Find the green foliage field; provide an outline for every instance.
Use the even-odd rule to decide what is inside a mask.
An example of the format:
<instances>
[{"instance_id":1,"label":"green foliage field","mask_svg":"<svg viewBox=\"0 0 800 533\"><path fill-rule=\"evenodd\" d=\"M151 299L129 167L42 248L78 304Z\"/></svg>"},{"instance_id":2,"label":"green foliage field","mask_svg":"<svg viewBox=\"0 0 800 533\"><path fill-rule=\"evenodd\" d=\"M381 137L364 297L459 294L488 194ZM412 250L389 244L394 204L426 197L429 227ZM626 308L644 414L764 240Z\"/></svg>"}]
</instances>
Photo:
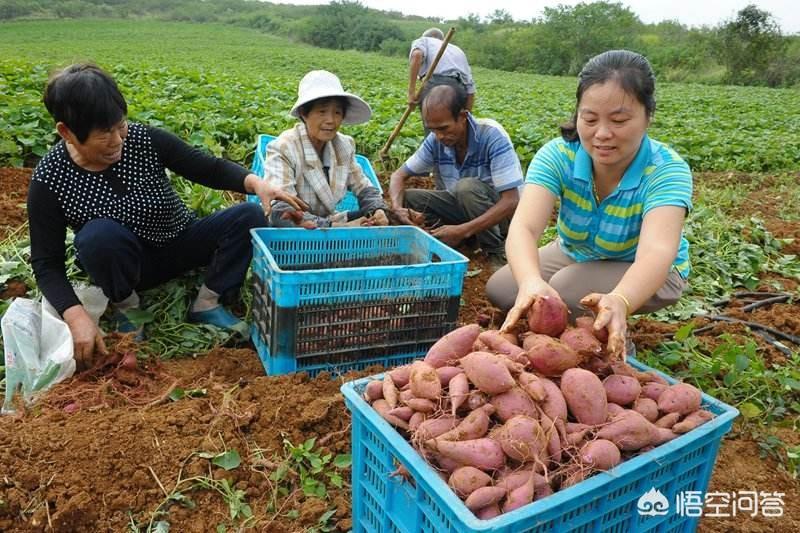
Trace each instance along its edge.
<instances>
[{"instance_id":1,"label":"green foliage field","mask_svg":"<svg viewBox=\"0 0 800 533\"><path fill-rule=\"evenodd\" d=\"M244 164L250 163L255 136L261 132L277 133L294 123L287 113L295 98L297 82L309 69L324 68L338 73L347 88L363 96L373 107L374 117L367 125L346 127L344 132L355 136L359 151L374 159L405 107L406 60L367 53L331 51L301 45L251 30L222 25L98 19L13 22L0 24L0 165L32 164L54 141L53 125L39 99L49 71L78 60L93 60L114 73L130 105L130 118L170 129L192 142ZM673 145L695 170L781 171L800 168L800 90L732 87L661 83L657 89L658 107L650 135ZM500 120L510 134L525 167L539 147L558 133L557 127L572 111L576 79L513 73L477 68L474 73L479 91L475 114ZM413 152L422 135L421 120L415 112L393 147L391 167Z\"/></svg>"}]
</instances>

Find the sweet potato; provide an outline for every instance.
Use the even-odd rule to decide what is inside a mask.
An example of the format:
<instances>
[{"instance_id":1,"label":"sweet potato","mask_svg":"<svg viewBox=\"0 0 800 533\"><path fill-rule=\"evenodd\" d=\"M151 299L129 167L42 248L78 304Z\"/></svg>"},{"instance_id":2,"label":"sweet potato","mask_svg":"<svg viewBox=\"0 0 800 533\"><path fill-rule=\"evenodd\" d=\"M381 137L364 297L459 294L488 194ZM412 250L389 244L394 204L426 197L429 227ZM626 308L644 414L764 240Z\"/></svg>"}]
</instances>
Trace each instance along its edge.
<instances>
[{"instance_id":1,"label":"sweet potato","mask_svg":"<svg viewBox=\"0 0 800 533\"><path fill-rule=\"evenodd\" d=\"M411 366L410 377L409 381L410 385L410 389L416 398L423 398L431 400L438 400L441 395L442 389L440 379L434 367L423 361L415 361Z\"/></svg>"},{"instance_id":2,"label":"sweet potato","mask_svg":"<svg viewBox=\"0 0 800 533\"><path fill-rule=\"evenodd\" d=\"M376 400L383 398L383 391L382 393L383 382L379 380L371 380L365 388L364 397L366 401L370 403Z\"/></svg>"},{"instance_id":3,"label":"sweet potato","mask_svg":"<svg viewBox=\"0 0 800 533\"><path fill-rule=\"evenodd\" d=\"M493 504L497 504L506 494L506 490L501 487L491 486L485 486L474 491L465 499L465 506L469 509L474 512Z\"/></svg>"},{"instance_id":4,"label":"sweet potato","mask_svg":"<svg viewBox=\"0 0 800 533\"><path fill-rule=\"evenodd\" d=\"M539 377L534 374L526 372L521 372L517 379L517 380L521 388L534 400L540 402L546 398L546 391Z\"/></svg>"},{"instance_id":5,"label":"sweet potato","mask_svg":"<svg viewBox=\"0 0 800 533\"><path fill-rule=\"evenodd\" d=\"M512 459L522 463L537 460L546 456L548 440L538 421L530 416L518 415L509 419L492 437L499 442L506 455Z\"/></svg>"},{"instance_id":6,"label":"sweet potato","mask_svg":"<svg viewBox=\"0 0 800 533\"><path fill-rule=\"evenodd\" d=\"M617 415L607 424L602 427L595 435L600 439L611 440L621 451L635 451L652 444L653 438L652 425L640 414L631 410L627 410Z\"/></svg>"},{"instance_id":7,"label":"sweet potato","mask_svg":"<svg viewBox=\"0 0 800 533\"><path fill-rule=\"evenodd\" d=\"M560 341L574 350L585 359L593 356L597 356L601 354L603 350L601 343L594 335L582 328L567 328L559 337Z\"/></svg>"},{"instance_id":8,"label":"sweet potato","mask_svg":"<svg viewBox=\"0 0 800 533\"><path fill-rule=\"evenodd\" d=\"M609 402L607 406L608 414L608 418L609 420L618 414L625 411L625 408L619 405L612 402Z\"/></svg>"},{"instance_id":9,"label":"sweet potato","mask_svg":"<svg viewBox=\"0 0 800 533\"><path fill-rule=\"evenodd\" d=\"M545 376L557 376L562 374L565 370L578 366L583 360L582 356L577 353L573 349L556 339L543 339L536 343L526 352L532 368Z\"/></svg>"},{"instance_id":10,"label":"sweet potato","mask_svg":"<svg viewBox=\"0 0 800 533\"><path fill-rule=\"evenodd\" d=\"M424 361L434 367L438 368L455 362L471 352L473 344L480 333L480 327L475 324L470 324L456 329L447 334L436 342L428 351Z\"/></svg>"},{"instance_id":11,"label":"sweet potato","mask_svg":"<svg viewBox=\"0 0 800 533\"><path fill-rule=\"evenodd\" d=\"M643 398L638 398L634 404L633 409L643 415L649 422L656 422L659 417L659 413L657 403L650 398L642 397Z\"/></svg>"},{"instance_id":12,"label":"sweet potato","mask_svg":"<svg viewBox=\"0 0 800 533\"><path fill-rule=\"evenodd\" d=\"M389 415L394 416L408 422L415 411L409 406L399 406L392 409L388 412Z\"/></svg>"},{"instance_id":13,"label":"sweet potato","mask_svg":"<svg viewBox=\"0 0 800 533\"><path fill-rule=\"evenodd\" d=\"M533 501L535 493L535 478L532 474L527 481L518 487L508 492L506 499L502 507L504 513L512 511Z\"/></svg>"},{"instance_id":14,"label":"sweet potato","mask_svg":"<svg viewBox=\"0 0 800 533\"><path fill-rule=\"evenodd\" d=\"M591 429L584 429L584 430L573 432L567 434L567 444L570 446L577 446L582 445L590 430Z\"/></svg>"},{"instance_id":15,"label":"sweet potato","mask_svg":"<svg viewBox=\"0 0 800 533\"><path fill-rule=\"evenodd\" d=\"M563 420L552 421L544 412L540 412L539 422L548 440L547 451L549 460L555 463L561 463L563 449L562 442L562 434L566 436Z\"/></svg>"},{"instance_id":16,"label":"sweet potato","mask_svg":"<svg viewBox=\"0 0 800 533\"><path fill-rule=\"evenodd\" d=\"M455 428L460 421L454 417L448 416L443 416L438 418L429 418L420 423L413 437L413 441L427 441L435 438Z\"/></svg>"},{"instance_id":17,"label":"sweet potato","mask_svg":"<svg viewBox=\"0 0 800 533\"><path fill-rule=\"evenodd\" d=\"M397 388L401 388L406 386L409 382L411 366L410 364L407 364L396 367L387 373L392 377L393 382Z\"/></svg>"},{"instance_id":18,"label":"sweet potato","mask_svg":"<svg viewBox=\"0 0 800 533\"><path fill-rule=\"evenodd\" d=\"M372 406L378 414L388 422L394 426L405 430L409 429L408 423L404 420L396 416L390 415L389 412L392 409L385 399L380 399L373 402Z\"/></svg>"},{"instance_id":19,"label":"sweet potato","mask_svg":"<svg viewBox=\"0 0 800 533\"><path fill-rule=\"evenodd\" d=\"M408 422L409 427L409 431L416 432L420 424L428 418L424 412L416 411L411 417Z\"/></svg>"},{"instance_id":20,"label":"sweet potato","mask_svg":"<svg viewBox=\"0 0 800 533\"><path fill-rule=\"evenodd\" d=\"M435 411L437 406L433 401L425 398L411 398L405 404L415 412L430 413Z\"/></svg>"},{"instance_id":21,"label":"sweet potato","mask_svg":"<svg viewBox=\"0 0 800 533\"><path fill-rule=\"evenodd\" d=\"M500 394L491 396L489 402L495 409L495 416L502 422L506 422L516 415L524 415L532 417L536 417L537 411L535 405L529 395L519 387L513 387L509 390Z\"/></svg>"},{"instance_id":22,"label":"sweet potato","mask_svg":"<svg viewBox=\"0 0 800 533\"><path fill-rule=\"evenodd\" d=\"M661 428L672 428L680 419L681 415L678 413L668 413L655 421L654 426Z\"/></svg>"},{"instance_id":23,"label":"sweet potato","mask_svg":"<svg viewBox=\"0 0 800 533\"><path fill-rule=\"evenodd\" d=\"M560 388L569 409L578 422L590 425L600 424L606 421L608 415L606 395L603 384L596 375L586 370L578 368L572 368L565 371L561 379Z\"/></svg>"},{"instance_id":24,"label":"sweet potato","mask_svg":"<svg viewBox=\"0 0 800 533\"><path fill-rule=\"evenodd\" d=\"M488 520L496 517L501 515L502 511L499 504L495 503L479 510L474 513L476 517L482 520Z\"/></svg>"},{"instance_id":25,"label":"sweet potato","mask_svg":"<svg viewBox=\"0 0 800 533\"><path fill-rule=\"evenodd\" d=\"M482 487L488 486L492 480L490 476L484 472L472 466L463 466L453 471L448 480L448 484L460 498L464 499L476 490Z\"/></svg>"},{"instance_id":26,"label":"sweet potato","mask_svg":"<svg viewBox=\"0 0 800 533\"><path fill-rule=\"evenodd\" d=\"M513 344L518 347L520 346L520 342L519 337L514 331L507 331L499 334L504 337L507 341Z\"/></svg>"},{"instance_id":27,"label":"sweet potato","mask_svg":"<svg viewBox=\"0 0 800 533\"><path fill-rule=\"evenodd\" d=\"M523 470L510 470L502 474L498 479L495 485L506 489L506 491L511 491L522 485L529 480L533 472L532 470L527 469Z\"/></svg>"},{"instance_id":28,"label":"sweet potato","mask_svg":"<svg viewBox=\"0 0 800 533\"><path fill-rule=\"evenodd\" d=\"M660 410L665 413L677 412L683 416L700 409L702 399L700 390L690 384L684 383L677 383L667 388L659 397L657 402Z\"/></svg>"},{"instance_id":29,"label":"sweet potato","mask_svg":"<svg viewBox=\"0 0 800 533\"><path fill-rule=\"evenodd\" d=\"M391 409L393 409L398 405L399 397L399 392L390 373L386 373L383 378L382 389L383 397Z\"/></svg>"},{"instance_id":30,"label":"sweet potato","mask_svg":"<svg viewBox=\"0 0 800 533\"><path fill-rule=\"evenodd\" d=\"M462 372L452 377L448 385L448 392L450 399L451 407L453 416L455 416L457 409L466 402L469 395L469 385L467 375Z\"/></svg>"},{"instance_id":31,"label":"sweet potato","mask_svg":"<svg viewBox=\"0 0 800 533\"><path fill-rule=\"evenodd\" d=\"M490 416L494 410L493 406L486 405L469 413L456 427L436 437L442 440L471 440L480 438L486 435L488 431L490 423Z\"/></svg>"},{"instance_id":32,"label":"sweet potato","mask_svg":"<svg viewBox=\"0 0 800 533\"><path fill-rule=\"evenodd\" d=\"M650 382L643 385L642 386L641 396L649 398L657 402L660 396L669 386L659 383L655 382Z\"/></svg>"},{"instance_id":33,"label":"sweet potato","mask_svg":"<svg viewBox=\"0 0 800 533\"><path fill-rule=\"evenodd\" d=\"M512 388L516 383L504 362L505 356L494 354L487 352L472 352L462 358L460 363L466 374L470 382L474 384L478 389L490 395L503 393Z\"/></svg>"},{"instance_id":34,"label":"sweet potato","mask_svg":"<svg viewBox=\"0 0 800 533\"><path fill-rule=\"evenodd\" d=\"M578 455L579 460L584 464L598 470L608 470L620 463L621 459L620 451L614 443L608 440L602 439L596 439L582 446Z\"/></svg>"},{"instance_id":35,"label":"sweet potato","mask_svg":"<svg viewBox=\"0 0 800 533\"><path fill-rule=\"evenodd\" d=\"M542 378L541 382L547 394L545 400L540 406L543 412L554 422L559 419L566 422L568 414L567 405L563 395L558 386L552 381L548 379Z\"/></svg>"},{"instance_id":36,"label":"sweet potato","mask_svg":"<svg viewBox=\"0 0 800 533\"><path fill-rule=\"evenodd\" d=\"M568 309L565 303L559 298L546 296L536 298L528 313L528 322L529 328L532 332L557 337L562 333L567 326L568 322Z\"/></svg>"},{"instance_id":37,"label":"sweet potato","mask_svg":"<svg viewBox=\"0 0 800 533\"><path fill-rule=\"evenodd\" d=\"M469 392L467 400L467 406L470 411L475 410L487 404L488 402L488 398L486 394L478 390L473 390Z\"/></svg>"},{"instance_id":38,"label":"sweet potato","mask_svg":"<svg viewBox=\"0 0 800 533\"><path fill-rule=\"evenodd\" d=\"M674 432L670 429L664 428L660 428L656 426L652 426L651 432L652 436L651 445L656 446L660 445L673 439L679 436L678 434Z\"/></svg>"},{"instance_id":39,"label":"sweet potato","mask_svg":"<svg viewBox=\"0 0 800 533\"><path fill-rule=\"evenodd\" d=\"M522 348L527 352L534 344L543 340L551 339L552 337L542 334L538 334L529 332L524 335L523 341Z\"/></svg>"},{"instance_id":40,"label":"sweet potato","mask_svg":"<svg viewBox=\"0 0 800 533\"><path fill-rule=\"evenodd\" d=\"M472 466L484 471L491 471L498 470L504 466L506 457L498 441L488 438L483 438L460 441L451 441L438 438L424 442L426 446L442 456L450 459L465 466Z\"/></svg>"},{"instance_id":41,"label":"sweet potato","mask_svg":"<svg viewBox=\"0 0 800 533\"><path fill-rule=\"evenodd\" d=\"M714 414L706 410L701 409L691 413L683 420L672 427L672 431L678 434L682 434L692 430L701 425L714 418Z\"/></svg>"},{"instance_id":42,"label":"sweet potato","mask_svg":"<svg viewBox=\"0 0 800 533\"><path fill-rule=\"evenodd\" d=\"M463 373L463 369L459 367L455 366L443 366L435 369L440 381L442 387L447 387L454 376L460 373Z\"/></svg>"},{"instance_id":43,"label":"sweet potato","mask_svg":"<svg viewBox=\"0 0 800 533\"><path fill-rule=\"evenodd\" d=\"M484 343L487 347L487 351L489 351L507 356L514 361L518 363L527 364L528 360L524 349L506 339L498 330L488 330L479 334L478 340Z\"/></svg>"},{"instance_id":44,"label":"sweet potato","mask_svg":"<svg viewBox=\"0 0 800 533\"><path fill-rule=\"evenodd\" d=\"M638 380L633 377L615 374L613 374L603 379L603 385L606 395L608 401L623 406L631 405L639 396L641 392L641 386Z\"/></svg>"},{"instance_id":45,"label":"sweet potato","mask_svg":"<svg viewBox=\"0 0 800 533\"><path fill-rule=\"evenodd\" d=\"M586 424L571 422L565 423L565 429L567 434L571 433L585 430L592 429L592 426Z\"/></svg>"},{"instance_id":46,"label":"sweet potato","mask_svg":"<svg viewBox=\"0 0 800 533\"><path fill-rule=\"evenodd\" d=\"M607 343L608 339L608 331L606 327L604 327L599 330L594 329L595 318L588 316L582 316L575 319L575 323L576 327L583 329L590 333L599 341L603 344Z\"/></svg>"}]
</instances>

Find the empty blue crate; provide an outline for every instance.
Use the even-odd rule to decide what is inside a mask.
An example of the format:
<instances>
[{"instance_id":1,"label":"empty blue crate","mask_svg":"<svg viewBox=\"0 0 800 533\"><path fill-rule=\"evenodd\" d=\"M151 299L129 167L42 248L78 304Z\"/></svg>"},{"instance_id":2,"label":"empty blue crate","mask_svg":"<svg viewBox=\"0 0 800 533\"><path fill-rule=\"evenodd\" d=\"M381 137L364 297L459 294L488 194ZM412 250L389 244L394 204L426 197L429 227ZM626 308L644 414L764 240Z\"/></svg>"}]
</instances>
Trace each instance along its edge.
<instances>
[{"instance_id":1,"label":"empty blue crate","mask_svg":"<svg viewBox=\"0 0 800 533\"><path fill-rule=\"evenodd\" d=\"M449 533L489 532L494 533L592 533L603 532L622 533L645 532L673 533L695 531L698 517L676 511L676 496L687 491L706 491L723 435L729 431L738 413L736 409L703 394L703 407L717 415L714 419L679 437L573 486L511 512L489 520L479 520L400 434L384 420L361 396L368 382L383 377L379 375L346 383L341 387L347 408L352 415L352 515L354 532ZM412 482L390 474L401 464L411 473ZM641 370L653 370L629 357L629 364ZM652 505L657 500L661 506Z\"/></svg>"},{"instance_id":2,"label":"empty blue crate","mask_svg":"<svg viewBox=\"0 0 800 533\"><path fill-rule=\"evenodd\" d=\"M274 375L304 370L312 375L324 370L337 372L380 364L388 366L404 363L425 354L432 344L456 326L463 281L468 261L464 256L415 226L316 229L262 228L252 230L254 281L251 336L267 373Z\"/></svg>"},{"instance_id":3,"label":"empty blue crate","mask_svg":"<svg viewBox=\"0 0 800 533\"><path fill-rule=\"evenodd\" d=\"M251 168L252 173L263 178L268 144L275 139L274 135L262 134L257 137L256 148ZM369 160L362 155L356 155L356 161L364 174L375 187L383 194L383 190L377 176ZM348 191L342 199L336 206L336 211L349 211L359 209L358 201L355 195ZM247 200L256 203L260 203L259 198L255 195L247 195Z\"/></svg>"}]
</instances>

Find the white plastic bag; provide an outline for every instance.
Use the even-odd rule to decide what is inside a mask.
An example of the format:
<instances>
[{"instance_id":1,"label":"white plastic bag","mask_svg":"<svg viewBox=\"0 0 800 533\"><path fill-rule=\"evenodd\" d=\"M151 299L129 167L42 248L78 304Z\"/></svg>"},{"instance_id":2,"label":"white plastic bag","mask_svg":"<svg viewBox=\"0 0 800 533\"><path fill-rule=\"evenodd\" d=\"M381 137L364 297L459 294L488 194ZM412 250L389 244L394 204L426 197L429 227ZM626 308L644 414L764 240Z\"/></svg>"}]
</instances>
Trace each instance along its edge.
<instances>
[{"instance_id":1,"label":"white plastic bag","mask_svg":"<svg viewBox=\"0 0 800 533\"><path fill-rule=\"evenodd\" d=\"M73 351L73 340L68 326L45 299L39 302L24 298L16 298L6 311L0 323L2 330L5 360L6 384L5 398L1 413L14 413L13 399L17 390L21 390L23 400L28 404L32 402L38 394L48 389L57 383L73 375L76 367ZM76 293L93 320L97 323L107 304L107 299L98 287L76 287Z\"/></svg>"}]
</instances>

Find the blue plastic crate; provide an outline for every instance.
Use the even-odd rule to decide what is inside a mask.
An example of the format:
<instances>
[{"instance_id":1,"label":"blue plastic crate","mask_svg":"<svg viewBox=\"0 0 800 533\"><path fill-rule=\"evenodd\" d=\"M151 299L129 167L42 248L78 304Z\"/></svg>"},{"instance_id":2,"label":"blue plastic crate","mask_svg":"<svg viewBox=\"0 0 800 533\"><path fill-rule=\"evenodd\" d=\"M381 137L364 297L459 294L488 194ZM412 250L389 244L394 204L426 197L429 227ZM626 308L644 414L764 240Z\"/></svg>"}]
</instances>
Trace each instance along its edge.
<instances>
[{"instance_id":1,"label":"blue plastic crate","mask_svg":"<svg viewBox=\"0 0 800 533\"><path fill-rule=\"evenodd\" d=\"M690 532L695 530L698 518L674 513L676 494L681 491L706 491L721 440L738 414L738 410L703 394L703 407L718 416L698 428L652 450L622 463L610 471L598 474L565 490L490 520L479 520L400 434L378 415L361 397L368 381L381 379L381 375L346 383L342 387L346 405L352 414L352 511L354 532L451 533L487 532L497 533L586 532ZM661 516L639 515L636 501L652 488L660 491L669 503L669 511ZM413 476L414 485L398 477L389 477L399 464L404 465ZM644 370L653 370L629 357L632 366Z\"/></svg>"},{"instance_id":2,"label":"blue plastic crate","mask_svg":"<svg viewBox=\"0 0 800 533\"><path fill-rule=\"evenodd\" d=\"M257 137L256 148L253 161L251 167L251 171L258 176L264 177L264 171L267 149L267 145L276 137L266 134L262 134ZM377 189L383 194L383 190L377 176L369 160L362 155L356 154L356 160L364 174ZM342 199L336 206L336 211L344 211L357 210L359 207L356 196L348 190ZM259 198L255 195L247 195L247 200L256 203L260 203Z\"/></svg>"},{"instance_id":3,"label":"blue plastic crate","mask_svg":"<svg viewBox=\"0 0 800 533\"><path fill-rule=\"evenodd\" d=\"M468 259L415 226L394 227L336 228L311 230L288 228L261 228L252 230L254 286L252 338L268 375L305 371L312 375L324 370L333 372L364 368L372 364L397 365L423 355L435 341L455 327Z\"/></svg>"}]
</instances>

